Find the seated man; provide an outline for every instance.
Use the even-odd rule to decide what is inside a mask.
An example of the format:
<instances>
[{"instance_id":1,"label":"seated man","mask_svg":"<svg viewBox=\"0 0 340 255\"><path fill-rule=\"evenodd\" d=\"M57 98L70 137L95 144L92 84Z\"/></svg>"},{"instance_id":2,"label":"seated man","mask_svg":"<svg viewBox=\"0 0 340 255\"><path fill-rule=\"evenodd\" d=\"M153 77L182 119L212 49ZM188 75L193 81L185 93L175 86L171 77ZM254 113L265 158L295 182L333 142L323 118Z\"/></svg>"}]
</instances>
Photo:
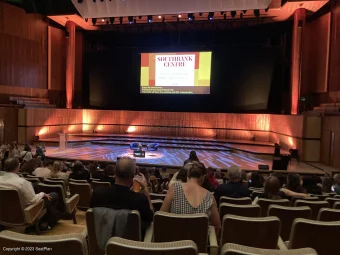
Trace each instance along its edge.
<instances>
[{"instance_id":1,"label":"seated man","mask_svg":"<svg viewBox=\"0 0 340 255\"><path fill-rule=\"evenodd\" d=\"M235 166L232 166L228 169L227 176L230 180L225 184L219 185L214 194L217 203L219 204L220 197L225 196L231 197L234 198L249 197L250 195L248 188L241 183L243 182L240 182L241 178L241 171L239 167Z\"/></svg>"},{"instance_id":2,"label":"seated man","mask_svg":"<svg viewBox=\"0 0 340 255\"><path fill-rule=\"evenodd\" d=\"M50 175L51 171L49 168L50 167L52 167L53 163L53 161L49 160L45 160L43 164L43 167L39 167L37 168L33 171L33 175L37 176L38 177L46 178Z\"/></svg>"},{"instance_id":3,"label":"seated man","mask_svg":"<svg viewBox=\"0 0 340 255\"><path fill-rule=\"evenodd\" d=\"M16 189L19 193L20 199L23 207L27 207L29 205L37 203L42 199L46 200L45 201L45 207L47 211L46 215L43 218L40 227L42 230L46 230L48 227L48 225L54 225L59 219L55 207L58 200L58 194L54 193L46 194L42 192L38 194L35 194L32 184L28 181L22 178L17 175L19 171L19 161L17 157L13 157L5 160L4 165L5 174L0 177L0 187L7 188Z\"/></svg>"},{"instance_id":4,"label":"seated man","mask_svg":"<svg viewBox=\"0 0 340 255\"><path fill-rule=\"evenodd\" d=\"M105 207L115 209L119 209L138 210L140 214L141 218L142 233L145 232L146 227L152 222L153 218L153 207L151 203L150 196L148 191L147 182L143 174L139 174L141 178L134 178L136 173L136 165L134 160L130 158L122 158L117 161L116 165L115 178L115 183L111 187L95 189L93 192L90 206L91 208L98 207ZM132 185L134 180L140 184L141 188L141 193L133 192L130 188Z\"/></svg>"}]
</instances>

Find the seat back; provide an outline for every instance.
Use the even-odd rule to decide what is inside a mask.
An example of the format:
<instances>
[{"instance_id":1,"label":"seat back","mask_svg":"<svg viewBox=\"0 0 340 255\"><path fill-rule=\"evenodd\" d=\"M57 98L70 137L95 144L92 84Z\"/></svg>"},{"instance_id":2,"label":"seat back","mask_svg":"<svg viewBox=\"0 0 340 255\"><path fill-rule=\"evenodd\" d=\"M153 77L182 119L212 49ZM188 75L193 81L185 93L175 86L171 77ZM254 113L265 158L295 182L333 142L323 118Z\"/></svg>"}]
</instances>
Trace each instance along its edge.
<instances>
[{"instance_id":1,"label":"seat back","mask_svg":"<svg viewBox=\"0 0 340 255\"><path fill-rule=\"evenodd\" d=\"M228 243L223 246L221 250L221 255L273 255L317 255L316 251L310 248L297 249L291 250L272 250L262 249L245 246L234 244Z\"/></svg>"},{"instance_id":2,"label":"seat back","mask_svg":"<svg viewBox=\"0 0 340 255\"><path fill-rule=\"evenodd\" d=\"M220 199L219 204L225 203L232 204L244 205L248 205L252 204L252 201L250 197L236 198L234 198L223 196Z\"/></svg>"},{"instance_id":3,"label":"seat back","mask_svg":"<svg viewBox=\"0 0 340 255\"><path fill-rule=\"evenodd\" d=\"M192 240L197 244L199 253L207 253L207 248L208 234L209 220L207 214L174 214L162 212L155 212L153 224L153 231L154 242L170 242L184 240Z\"/></svg>"},{"instance_id":4,"label":"seat back","mask_svg":"<svg viewBox=\"0 0 340 255\"><path fill-rule=\"evenodd\" d=\"M300 206L308 206L310 207L312 211L312 215L311 218L312 220L316 220L320 209L323 208L329 208L329 206L328 202L324 201L313 201L301 200L297 200L294 205L295 207Z\"/></svg>"},{"instance_id":5,"label":"seat back","mask_svg":"<svg viewBox=\"0 0 340 255\"><path fill-rule=\"evenodd\" d=\"M69 179L69 182L80 183L89 183L85 180L80 180L72 179L73 178Z\"/></svg>"},{"instance_id":6,"label":"seat back","mask_svg":"<svg viewBox=\"0 0 340 255\"><path fill-rule=\"evenodd\" d=\"M335 202L333 206L333 209L340 209L340 202Z\"/></svg>"},{"instance_id":7,"label":"seat back","mask_svg":"<svg viewBox=\"0 0 340 255\"><path fill-rule=\"evenodd\" d=\"M279 218L281 223L280 233L280 237L285 241L289 240L291 229L293 222L296 218L300 218L311 219L311 216L312 212L310 208L306 206L296 207L289 207L277 205L270 205L268 209L268 216L275 216Z\"/></svg>"},{"instance_id":8,"label":"seat back","mask_svg":"<svg viewBox=\"0 0 340 255\"><path fill-rule=\"evenodd\" d=\"M327 200L325 199L331 197L327 194L317 195L312 194L311 196L313 197L317 197L320 198L318 199L322 201Z\"/></svg>"},{"instance_id":9,"label":"seat back","mask_svg":"<svg viewBox=\"0 0 340 255\"><path fill-rule=\"evenodd\" d=\"M288 206L290 205L290 201L287 199L281 199L277 200L269 199L260 198L259 200L258 198L258 204L261 208L261 215L262 217L266 217L268 213L268 209L270 205L275 205Z\"/></svg>"},{"instance_id":10,"label":"seat back","mask_svg":"<svg viewBox=\"0 0 340 255\"><path fill-rule=\"evenodd\" d=\"M111 183L109 182L108 182L92 181L91 184L92 189L103 188L107 187L111 187Z\"/></svg>"},{"instance_id":11,"label":"seat back","mask_svg":"<svg viewBox=\"0 0 340 255\"><path fill-rule=\"evenodd\" d=\"M260 206L256 204L252 205L253 204L247 205L241 205L225 203L221 203L223 204L220 204L219 211L221 219L226 215L229 214L246 217L260 217L261 213L261 208Z\"/></svg>"},{"instance_id":12,"label":"seat back","mask_svg":"<svg viewBox=\"0 0 340 255\"><path fill-rule=\"evenodd\" d=\"M67 188L66 184L64 180L60 180L54 179L56 180L51 179L48 179L44 180L45 185L46 184L53 185L61 185L63 188L66 195Z\"/></svg>"},{"instance_id":13,"label":"seat back","mask_svg":"<svg viewBox=\"0 0 340 255\"><path fill-rule=\"evenodd\" d=\"M150 193L150 199L153 200L158 200L159 199L164 200L166 196L166 194L162 194Z\"/></svg>"},{"instance_id":14,"label":"seat back","mask_svg":"<svg viewBox=\"0 0 340 255\"><path fill-rule=\"evenodd\" d=\"M296 219L293 224L288 247L289 249L293 249L304 248L309 247L315 249L318 255L324 255L337 254L339 250L339 245L338 245L340 229L340 221L336 222L323 222L311 220L303 219Z\"/></svg>"},{"instance_id":15,"label":"seat back","mask_svg":"<svg viewBox=\"0 0 340 255\"><path fill-rule=\"evenodd\" d=\"M221 240L220 244L221 246L227 243L233 243L253 247L268 249L276 249L278 241L280 229L280 220L276 217L260 217L258 218L244 217L232 215L225 215L223 219L222 226Z\"/></svg>"},{"instance_id":16,"label":"seat back","mask_svg":"<svg viewBox=\"0 0 340 255\"><path fill-rule=\"evenodd\" d=\"M197 245L192 241L181 241L165 243L148 243L132 241L116 237L112 237L109 241L106 247L106 255L118 255L122 254L133 255L197 255L198 253Z\"/></svg>"},{"instance_id":17,"label":"seat back","mask_svg":"<svg viewBox=\"0 0 340 255\"><path fill-rule=\"evenodd\" d=\"M155 212L160 210L163 204L163 200L159 199L155 199L157 200L151 200L152 206L153 204L154 212Z\"/></svg>"},{"instance_id":18,"label":"seat back","mask_svg":"<svg viewBox=\"0 0 340 255\"><path fill-rule=\"evenodd\" d=\"M95 229L94 217L92 208L91 208L86 211L86 224L88 232L88 239L90 254L103 255L105 252L98 246L96 234ZM140 215L138 211L134 210L130 212L125 230L124 238L126 238L130 240L140 241L141 239L141 224Z\"/></svg>"},{"instance_id":19,"label":"seat back","mask_svg":"<svg viewBox=\"0 0 340 255\"><path fill-rule=\"evenodd\" d=\"M27 235L14 232L10 231L2 231L0 234L0 247L12 248L19 247L27 247L23 250L18 250L15 254L23 255L26 254L43 254L45 253L51 255L69 254L76 255L88 255L86 240L84 236L80 234L69 234L49 236L43 236ZM32 246L33 250L29 250Z\"/></svg>"},{"instance_id":20,"label":"seat back","mask_svg":"<svg viewBox=\"0 0 340 255\"><path fill-rule=\"evenodd\" d=\"M320 201L318 197L292 197L290 201L291 201L291 205L294 206L295 202L295 201L300 200L316 201Z\"/></svg>"},{"instance_id":21,"label":"seat back","mask_svg":"<svg viewBox=\"0 0 340 255\"><path fill-rule=\"evenodd\" d=\"M325 208L321 208L319 211L318 217L317 220L320 221L340 221L340 209L333 209Z\"/></svg>"},{"instance_id":22,"label":"seat back","mask_svg":"<svg viewBox=\"0 0 340 255\"><path fill-rule=\"evenodd\" d=\"M329 207L332 208L333 208L334 203L339 202L340 202L340 199L339 198L335 198L329 197L330 198L326 198L325 201L327 201L329 203Z\"/></svg>"},{"instance_id":23,"label":"seat back","mask_svg":"<svg viewBox=\"0 0 340 255\"><path fill-rule=\"evenodd\" d=\"M19 194L17 190L13 189L0 188L0 225L11 226L17 226L25 224L25 219L21 203ZM7 208L9 209L4 209Z\"/></svg>"},{"instance_id":24,"label":"seat back","mask_svg":"<svg viewBox=\"0 0 340 255\"><path fill-rule=\"evenodd\" d=\"M72 196L75 194L79 194L79 201L77 205L78 208L83 209L87 209L91 206L90 205L92 194L92 189L90 184L88 183L78 183L70 182L69 185L71 196Z\"/></svg>"},{"instance_id":25,"label":"seat back","mask_svg":"<svg viewBox=\"0 0 340 255\"><path fill-rule=\"evenodd\" d=\"M66 213L66 195L64 191L64 189L62 185L52 185L43 183L39 183L37 186L37 191L39 192L43 192L47 194L53 192L57 193L59 197L58 200L56 207L61 213Z\"/></svg>"},{"instance_id":26,"label":"seat back","mask_svg":"<svg viewBox=\"0 0 340 255\"><path fill-rule=\"evenodd\" d=\"M264 195L264 191L253 190L251 197L252 201L253 200L257 197L263 195Z\"/></svg>"}]
</instances>

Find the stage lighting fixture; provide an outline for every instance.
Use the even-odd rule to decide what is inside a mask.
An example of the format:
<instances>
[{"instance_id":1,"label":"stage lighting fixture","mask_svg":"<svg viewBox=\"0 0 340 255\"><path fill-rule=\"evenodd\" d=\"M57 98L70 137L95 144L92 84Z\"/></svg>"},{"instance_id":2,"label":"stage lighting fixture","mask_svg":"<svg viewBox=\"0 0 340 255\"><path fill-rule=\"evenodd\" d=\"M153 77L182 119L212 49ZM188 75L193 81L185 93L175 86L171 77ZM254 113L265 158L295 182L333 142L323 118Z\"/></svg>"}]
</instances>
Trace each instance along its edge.
<instances>
[{"instance_id":1,"label":"stage lighting fixture","mask_svg":"<svg viewBox=\"0 0 340 255\"><path fill-rule=\"evenodd\" d=\"M110 24L113 24L115 20L115 18L113 17L111 17L109 18Z\"/></svg>"},{"instance_id":2,"label":"stage lighting fixture","mask_svg":"<svg viewBox=\"0 0 340 255\"><path fill-rule=\"evenodd\" d=\"M119 17L119 21L121 25L123 22L123 17Z\"/></svg>"},{"instance_id":3,"label":"stage lighting fixture","mask_svg":"<svg viewBox=\"0 0 340 255\"><path fill-rule=\"evenodd\" d=\"M189 13L188 16L188 20L193 21L194 20L194 16L193 13Z\"/></svg>"},{"instance_id":4,"label":"stage lighting fixture","mask_svg":"<svg viewBox=\"0 0 340 255\"><path fill-rule=\"evenodd\" d=\"M183 16L180 14L179 13L178 18L181 18Z\"/></svg>"},{"instance_id":5,"label":"stage lighting fixture","mask_svg":"<svg viewBox=\"0 0 340 255\"><path fill-rule=\"evenodd\" d=\"M212 20L214 16L214 12L209 12L208 16L208 20Z\"/></svg>"},{"instance_id":6,"label":"stage lighting fixture","mask_svg":"<svg viewBox=\"0 0 340 255\"><path fill-rule=\"evenodd\" d=\"M163 17L160 15L157 17L160 19Z\"/></svg>"},{"instance_id":7,"label":"stage lighting fixture","mask_svg":"<svg viewBox=\"0 0 340 255\"><path fill-rule=\"evenodd\" d=\"M203 13L201 12L200 11L199 16L202 16Z\"/></svg>"},{"instance_id":8,"label":"stage lighting fixture","mask_svg":"<svg viewBox=\"0 0 340 255\"><path fill-rule=\"evenodd\" d=\"M132 24L133 20L133 16L129 16L128 18L129 24Z\"/></svg>"},{"instance_id":9,"label":"stage lighting fixture","mask_svg":"<svg viewBox=\"0 0 340 255\"><path fill-rule=\"evenodd\" d=\"M236 11L231 11L231 17L234 18L235 18L236 14Z\"/></svg>"},{"instance_id":10,"label":"stage lighting fixture","mask_svg":"<svg viewBox=\"0 0 340 255\"><path fill-rule=\"evenodd\" d=\"M255 17L260 17L260 13L259 9L255 9L254 12Z\"/></svg>"},{"instance_id":11,"label":"stage lighting fixture","mask_svg":"<svg viewBox=\"0 0 340 255\"><path fill-rule=\"evenodd\" d=\"M88 18L85 18L85 22L88 22Z\"/></svg>"},{"instance_id":12,"label":"stage lighting fixture","mask_svg":"<svg viewBox=\"0 0 340 255\"><path fill-rule=\"evenodd\" d=\"M103 18L100 20L103 22L105 22L105 19Z\"/></svg>"},{"instance_id":13,"label":"stage lighting fixture","mask_svg":"<svg viewBox=\"0 0 340 255\"><path fill-rule=\"evenodd\" d=\"M147 19L148 17L148 23L151 23L152 21L153 16L152 15L148 15Z\"/></svg>"},{"instance_id":14,"label":"stage lighting fixture","mask_svg":"<svg viewBox=\"0 0 340 255\"><path fill-rule=\"evenodd\" d=\"M269 10L269 5L265 10L265 12L268 12Z\"/></svg>"},{"instance_id":15,"label":"stage lighting fixture","mask_svg":"<svg viewBox=\"0 0 340 255\"><path fill-rule=\"evenodd\" d=\"M95 27L97 20L97 18L92 18L92 23Z\"/></svg>"},{"instance_id":16,"label":"stage lighting fixture","mask_svg":"<svg viewBox=\"0 0 340 255\"><path fill-rule=\"evenodd\" d=\"M35 141L39 141L40 138L39 135L35 135L34 139Z\"/></svg>"}]
</instances>

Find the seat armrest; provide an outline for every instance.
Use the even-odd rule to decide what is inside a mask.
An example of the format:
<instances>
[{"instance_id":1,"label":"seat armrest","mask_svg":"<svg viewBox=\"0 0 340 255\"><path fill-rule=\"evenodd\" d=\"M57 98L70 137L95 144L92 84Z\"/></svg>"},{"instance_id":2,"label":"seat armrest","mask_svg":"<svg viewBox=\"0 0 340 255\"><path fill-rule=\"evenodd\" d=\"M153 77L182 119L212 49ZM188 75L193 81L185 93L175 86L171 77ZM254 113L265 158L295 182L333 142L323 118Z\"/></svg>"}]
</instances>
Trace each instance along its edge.
<instances>
[{"instance_id":1,"label":"seat armrest","mask_svg":"<svg viewBox=\"0 0 340 255\"><path fill-rule=\"evenodd\" d=\"M279 250L288 250L287 246L285 244L281 238L280 235L278 241L278 246Z\"/></svg>"},{"instance_id":2,"label":"seat armrest","mask_svg":"<svg viewBox=\"0 0 340 255\"><path fill-rule=\"evenodd\" d=\"M44 208L44 200L42 199L37 203L33 204L25 208L24 209L24 214L26 223L30 223L28 224L34 223L34 222L40 213Z\"/></svg>"},{"instance_id":3,"label":"seat armrest","mask_svg":"<svg viewBox=\"0 0 340 255\"><path fill-rule=\"evenodd\" d=\"M209 226L209 238L210 254L213 255L218 255L219 253L219 248L218 246L216 232L214 226Z\"/></svg>"},{"instance_id":4,"label":"seat armrest","mask_svg":"<svg viewBox=\"0 0 340 255\"><path fill-rule=\"evenodd\" d=\"M74 194L73 196L66 200L66 207L67 213L70 213L71 214L75 209L79 201L79 194Z\"/></svg>"},{"instance_id":5,"label":"seat armrest","mask_svg":"<svg viewBox=\"0 0 340 255\"><path fill-rule=\"evenodd\" d=\"M88 235L87 227L86 226L80 234L86 239L87 239Z\"/></svg>"},{"instance_id":6,"label":"seat armrest","mask_svg":"<svg viewBox=\"0 0 340 255\"><path fill-rule=\"evenodd\" d=\"M147 228L145 233L144 242L146 242L151 243L153 239L153 223L151 223Z\"/></svg>"}]
</instances>

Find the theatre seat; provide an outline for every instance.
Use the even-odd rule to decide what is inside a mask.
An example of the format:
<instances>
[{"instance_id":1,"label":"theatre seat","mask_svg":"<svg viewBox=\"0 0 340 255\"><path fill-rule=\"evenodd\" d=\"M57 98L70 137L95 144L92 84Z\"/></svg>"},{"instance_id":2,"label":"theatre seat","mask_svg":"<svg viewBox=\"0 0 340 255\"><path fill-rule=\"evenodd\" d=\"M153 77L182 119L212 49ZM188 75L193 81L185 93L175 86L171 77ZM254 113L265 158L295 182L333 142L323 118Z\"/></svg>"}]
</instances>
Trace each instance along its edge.
<instances>
[{"instance_id":1,"label":"theatre seat","mask_svg":"<svg viewBox=\"0 0 340 255\"><path fill-rule=\"evenodd\" d=\"M59 255L63 254L80 255L87 255L88 253L86 240L86 236L83 234L75 234L53 235L42 236L28 235L18 233L10 231L2 231L0 234L0 244L1 250L0 254L15 254L19 255L30 254L40 254ZM6 252L2 253L4 247L9 248L21 247L22 248L15 252Z\"/></svg>"},{"instance_id":2,"label":"theatre seat","mask_svg":"<svg viewBox=\"0 0 340 255\"><path fill-rule=\"evenodd\" d=\"M106 254L109 255L125 255L123 254L130 255L197 255L198 253L197 245L192 241L187 240L183 241L172 242L164 243L148 243L132 241L116 237L112 237L108 242L106 249Z\"/></svg>"},{"instance_id":3,"label":"theatre seat","mask_svg":"<svg viewBox=\"0 0 340 255\"><path fill-rule=\"evenodd\" d=\"M244 205L248 205L252 204L252 201L250 197L234 198L229 197L225 196L222 196L220 199L219 204L226 203L231 204Z\"/></svg>"},{"instance_id":4,"label":"theatre seat","mask_svg":"<svg viewBox=\"0 0 340 255\"><path fill-rule=\"evenodd\" d=\"M221 255L317 255L316 251L315 250L310 248L306 248L290 250L285 250L263 249L250 247L236 244L228 243L223 246L221 250Z\"/></svg>"},{"instance_id":5,"label":"theatre seat","mask_svg":"<svg viewBox=\"0 0 340 255\"><path fill-rule=\"evenodd\" d=\"M319 211L318 217L317 220L320 221L340 221L340 210L338 209L321 208Z\"/></svg>"},{"instance_id":6,"label":"theatre seat","mask_svg":"<svg viewBox=\"0 0 340 255\"><path fill-rule=\"evenodd\" d=\"M301 200L297 200L295 203L295 207L302 206L308 206L310 207L312 211L312 215L311 218L312 220L316 220L320 209L323 208L329 208L329 206L328 202L324 201L313 201Z\"/></svg>"},{"instance_id":7,"label":"theatre seat","mask_svg":"<svg viewBox=\"0 0 340 255\"><path fill-rule=\"evenodd\" d=\"M149 143L151 144L147 144L147 150L150 151L157 151L159 146L159 144L157 143Z\"/></svg>"},{"instance_id":8,"label":"theatre seat","mask_svg":"<svg viewBox=\"0 0 340 255\"><path fill-rule=\"evenodd\" d=\"M76 194L79 194L79 201L77 205L77 208L81 210L86 210L90 207L90 203L92 194L92 189L90 184L88 183L80 183L70 182L69 185L71 197L72 196Z\"/></svg>"},{"instance_id":9,"label":"theatre seat","mask_svg":"<svg viewBox=\"0 0 340 255\"><path fill-rule=\"evenodd\" d=\"M290 201L287 199L281 199L277 200L269 199L260 198L259 200L258 198L258 204L261 208L261 215L262 217L266 217L268 213L268 209L270 205L275 205L288 206L290 205Z\"/></svg>"},{"instance_id":10,"label":"theatre seat","mask_svg":"<svg viewBox=\"0 0 340 255\"><path fill-rule=\"evenodd\" d=\"M92 181L91 184L91 186L93 190L95 189L102 188L111 187L111 183L109 182L108 182Z\"/></svg>"},{"instance_id":11,"label":"theatre seat","mask_svg":"<svg viewBox=\"0 0 340 255\"><path fill-rule=\"evenodd\" d=\"M229 214L246 217L260 217L261 215L261 208L260 206L256 204L252 205L253 204L247 205L239 205L226 203L222 203L221 205L220 203L219 212L222 220L225 215Z\"/></svg>"},{"instance_id":12,"label":"theatre seat","mask_svg":"<svg viewBox=\"0 0 340 255\"><path fill-rule=\"evenodd\" d=\"M134 151L137 150L139 150L142 146L143 145L139 142L132 142L130 145L130 149Z\"/></svg>"}]
</instances>

